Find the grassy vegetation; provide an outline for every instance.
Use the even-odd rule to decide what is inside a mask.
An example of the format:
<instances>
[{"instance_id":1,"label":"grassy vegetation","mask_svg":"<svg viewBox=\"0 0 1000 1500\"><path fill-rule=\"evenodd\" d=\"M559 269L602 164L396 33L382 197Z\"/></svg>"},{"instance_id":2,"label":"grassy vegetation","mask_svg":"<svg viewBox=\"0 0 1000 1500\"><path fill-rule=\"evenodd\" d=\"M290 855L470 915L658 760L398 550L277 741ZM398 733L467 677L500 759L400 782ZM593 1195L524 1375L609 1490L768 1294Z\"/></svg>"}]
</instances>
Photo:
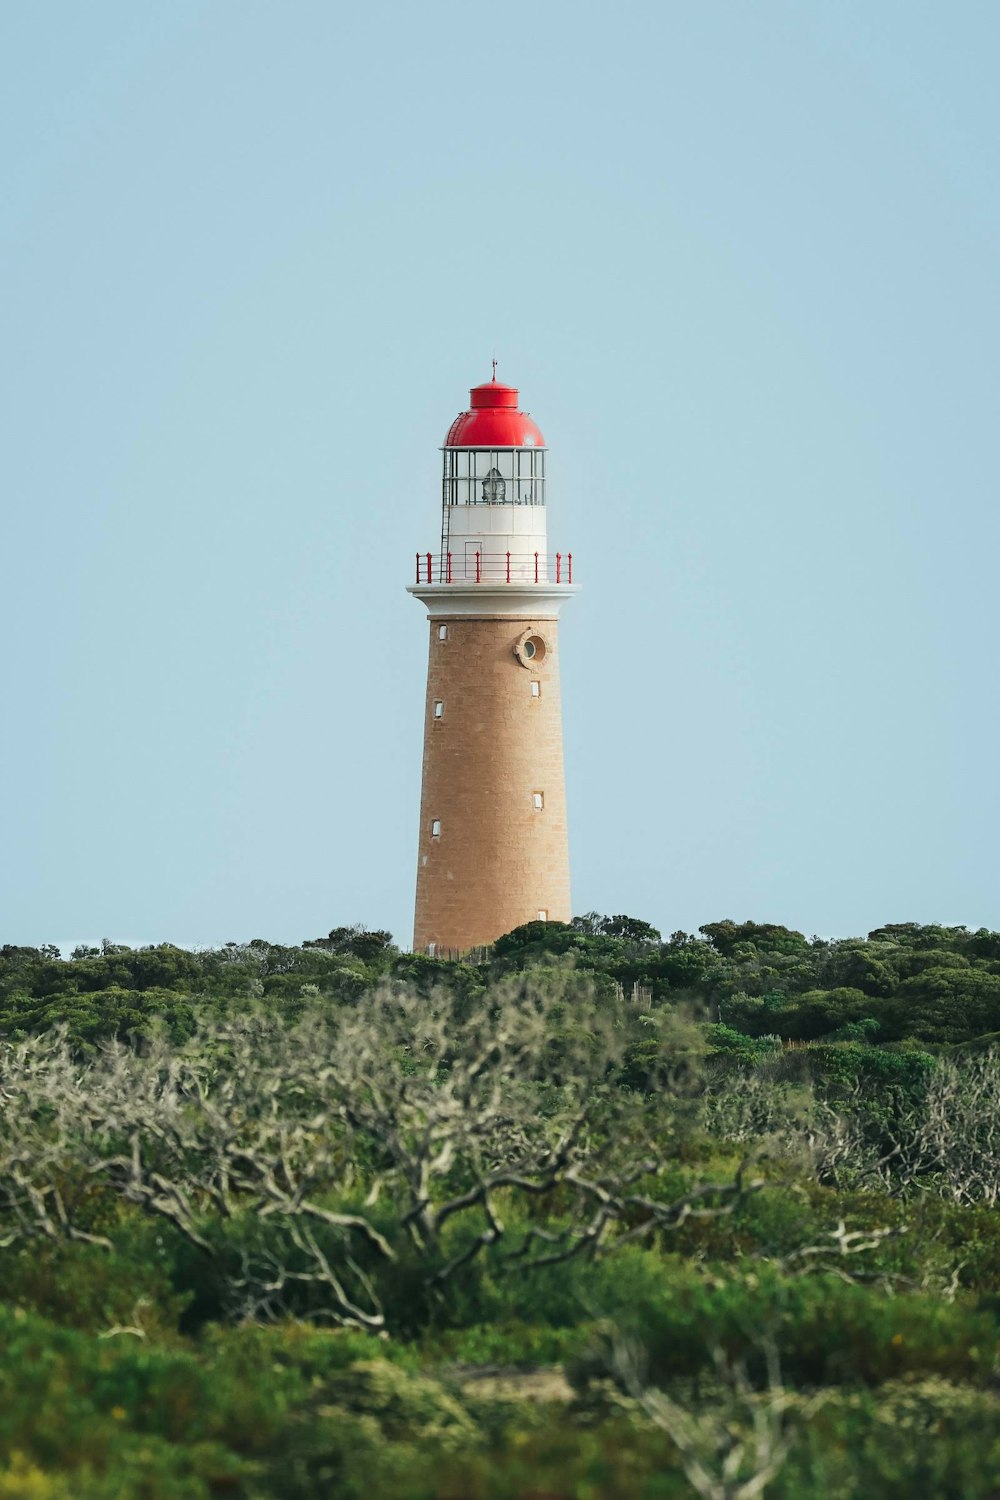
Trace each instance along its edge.
<instances>
[{"instance_id":1,"label":"grassy vegetation","mask_svg":"<svg viewBox=\"0 0 1000 1500\"><path fill-rule=\"evenodd\" d=\"M950 1497L983 1500L1000 1490L1000 1056L1000 934L904 924L834 943L766 924L722 922L665 941L643 922L590 915L570 925L532 923L500 940L484 963L464 964L399 953L385 934L345 928L295 948L259 941L198 954L174 948L0 951L0 1499L85 1500L362 1496L367 1500L616 1500L620 1497Z\"/></svg>"}]
</instances>

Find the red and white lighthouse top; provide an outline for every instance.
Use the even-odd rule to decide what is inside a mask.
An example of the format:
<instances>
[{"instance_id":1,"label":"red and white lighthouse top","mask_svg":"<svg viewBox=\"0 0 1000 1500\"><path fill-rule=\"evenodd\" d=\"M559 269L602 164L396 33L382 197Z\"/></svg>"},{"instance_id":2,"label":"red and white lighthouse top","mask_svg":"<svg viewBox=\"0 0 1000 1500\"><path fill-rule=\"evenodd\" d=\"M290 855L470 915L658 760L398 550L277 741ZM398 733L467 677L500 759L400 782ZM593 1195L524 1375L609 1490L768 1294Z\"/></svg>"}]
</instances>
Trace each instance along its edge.
<instances>
[{"instance_id":1,"label":"red and white lighthouse top","mask_svg":"<svg viewBox=\"0 0 1000 1500\"><path fill-rule=\"evenodd\" d=\"M495 378L470 390L470 409L458 415L449 429L443 446L447 448L545 448L542 432L528 414L518 409L518 389L501 383Z\"/></svg>"}]
</instances>

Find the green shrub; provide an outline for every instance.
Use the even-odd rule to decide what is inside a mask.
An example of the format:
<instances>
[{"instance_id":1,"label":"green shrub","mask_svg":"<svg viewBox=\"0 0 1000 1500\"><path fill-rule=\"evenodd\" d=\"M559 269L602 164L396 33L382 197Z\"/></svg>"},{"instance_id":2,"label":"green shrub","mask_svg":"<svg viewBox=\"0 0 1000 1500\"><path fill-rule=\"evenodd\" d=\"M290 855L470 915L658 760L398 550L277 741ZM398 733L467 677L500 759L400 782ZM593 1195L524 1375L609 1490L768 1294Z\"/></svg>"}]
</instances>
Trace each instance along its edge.
<instances>
[{"instance_id":1,"label":"green shrub","mask_svg":"<svg viewBox=\"0 0 1000 1500\"><path fill-rule=\"evenodd\" d=\"M135 1214L120 1221L113 1250L90 1244L35 1244L0 1250L0 1283L6 1303L37 1312L65 1327L101 1333L115 1327L138 1327L143 1336L169 1339L176 1331L191 1295L173 1285L173 1255L175 1236Z\"/></svg>"},{"instance_id":2,"label":"green shrub","mask_svg":"<svg viewBox=\"0 0 1000 1500\"><path fill-rule=\"evenodd\" d=\"M741 1276L660 1262L658 1273L647 1264L631 1297L613 1316L617 1325L641 1343L654 1383L711 1370L713 1347L732 1359L748 1356L760 1376L762 1366L756 1350L761 1336L771 1337L779 1353L784 1378L795 1385L815 1386L833 1383L874 1385L911 1374L982 1384L991 1377L999 1329L994 1316L957 1302L950 1304L909 1292L887 1297L883 1288L847 1283L832 1274L789 1276L764 1265ZM578 1366L585 1376L602 1367L600 1350Z\"/></svg>"},{"instance_id":3,"label":"green shrub","mask_svg":"<svg viewBox=\"0 0 1000 1500\"><path fill-rule=\"evenodd\" d=\"M932 968L903 981L894 997L885 1003L880 1011L885 1037L890 1040L911 1037L933 1042L957 1043L1000 1029L1000 976L980 969L939 967Z\"/></svg>"},{"instance_id":4,"label":"green shrub","mask_svg":"<svg viewBox=\"0 0 1000 1500\"><path fill-rule=\"evenodd\" d=\"M909 1500L920 1495L940 1500L988 1500L1000 1484L1000 1403L994 1391L973 1390L938 1379L888 1382L875 1391L858 1390L834 1392L798 1436L787 1465L767 1494L778 1500L798 1500L814 1496L829 1500Z\"/></svg>"}]
</instances>

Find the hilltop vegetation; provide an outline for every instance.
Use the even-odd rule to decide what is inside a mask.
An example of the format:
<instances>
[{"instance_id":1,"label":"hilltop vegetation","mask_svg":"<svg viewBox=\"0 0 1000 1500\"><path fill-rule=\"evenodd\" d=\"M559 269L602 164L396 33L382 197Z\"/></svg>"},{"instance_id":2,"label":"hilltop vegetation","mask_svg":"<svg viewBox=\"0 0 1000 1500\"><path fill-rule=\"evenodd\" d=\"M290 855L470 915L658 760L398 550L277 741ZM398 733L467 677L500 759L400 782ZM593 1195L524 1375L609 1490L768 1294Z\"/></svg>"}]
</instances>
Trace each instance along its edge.
<instances>
[{"instance_id":1,"label":"hilltop vegetation","mask_svg":"<svg viewBox=\"0 0 1000 1500\"><path fill-rule=\"evenodd\" d=\"M67 963L54 948L0 947L0 1035L28 1035L64 1021L80 1043L143 1030L154 1016L164 1018L176 1039L190 1032L197 1014L245 1009L248 997L291 1020L313 993L334 1004L353 1002L384 978L409 981L423 994L438 982L469 996L482 992L491 980L543 962L570 962L598 984L646 989L655 1005L685 1006L749 1039L772 1036L787 1042L822 1040L867 1039L879 1045L906 1040L953 1045L1000 1031L1000 933L914 924L889 924L860 939L811 939L779 925L725 921L704 925L696 936L677 931L666 941L644 921L591 914L568 923L531 923L497 941L486 963L471 965L398 952L388 933L345 927L294 948L259 940L192 953L167 944L132 950L106 941L100 948L78 948Z\"/></svg>"},{"instance_id":2,"label":"hilltop vegetation","mask_svg":"<svg viewBox=\"0 0 1000 1500\"><path fill-rule=\"evenodd\" d=\"M294 947L259 941L197 953L170 947L0 951L0 1498L381 1496L388 1500L632 1497L989 1497L1000 1485L1000 1397L996 1387L1000 1289L1000 933L902 923L839 942L808 938L781 926L725 921L667 939L636 918L587 915L570 924L532 923L500 939L478 964L399 953L387 933L347 927Z\"/></svg>"}]
</instances>

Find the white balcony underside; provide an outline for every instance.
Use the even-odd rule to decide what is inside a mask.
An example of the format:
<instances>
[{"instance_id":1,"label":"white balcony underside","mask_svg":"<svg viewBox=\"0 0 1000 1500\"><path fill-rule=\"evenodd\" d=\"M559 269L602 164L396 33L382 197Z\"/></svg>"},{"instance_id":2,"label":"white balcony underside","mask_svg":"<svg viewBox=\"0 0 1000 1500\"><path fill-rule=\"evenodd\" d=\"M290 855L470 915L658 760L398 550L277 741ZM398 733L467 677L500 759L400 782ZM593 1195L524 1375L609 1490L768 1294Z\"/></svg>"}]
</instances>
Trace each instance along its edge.
<instances>
[{"instance_id":1,"label":"white balcony underside","mask_svg":"<svg viewBox=\"0 0 1000 1500\"><path fill-rule=\"evenodd\" d=\"M581 585L546 582L525 582L497 583L491 581L478 584L463 582L436 584L421 583L407 586L407 591L426 604L430 618L453 618L460 617L530 619L552 619L557 617L564 602L580 590Z\"/></svg>"}]
</instances>

